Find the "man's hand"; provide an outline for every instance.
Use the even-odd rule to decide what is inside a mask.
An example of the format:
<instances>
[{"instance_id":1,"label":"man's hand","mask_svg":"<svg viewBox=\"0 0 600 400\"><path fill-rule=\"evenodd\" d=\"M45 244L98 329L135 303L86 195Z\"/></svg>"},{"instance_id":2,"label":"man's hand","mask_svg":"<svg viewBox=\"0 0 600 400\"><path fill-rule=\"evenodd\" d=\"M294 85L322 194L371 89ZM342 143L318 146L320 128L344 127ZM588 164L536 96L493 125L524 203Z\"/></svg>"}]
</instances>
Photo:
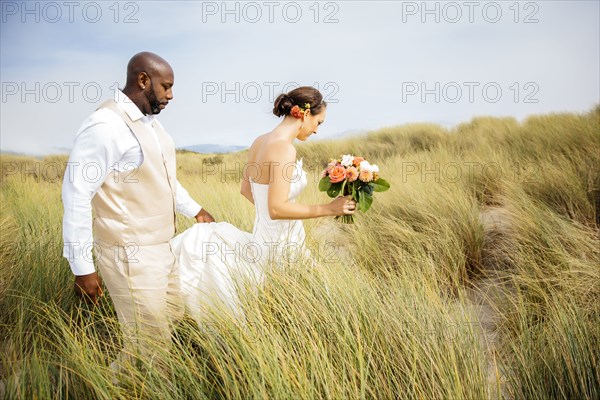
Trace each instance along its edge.
<instances>
[{"instance_id":1,"label":"man's hand","mask_svg":"<svg viewBox=\"0 0 600 400\"><path fill-rule=\"evenodd\" d=\"M203 208L202 208L199 213L195 216L196 221L199 223L204 223L215 222L214 218Z\"/></svg>"},{"instance_id":2,"label":"man's hand","mask_svg":"<svg viewBox=\"0 0 600 400\"><path fill-rule=\"evenodd\" d=\"M98 303L98 299L103 295L102 286L102 280L95 271L92 273L87 275L75 276L74 289L77 295L83 298L87 301L96 304Z\"/></svg>"}]
</instances>

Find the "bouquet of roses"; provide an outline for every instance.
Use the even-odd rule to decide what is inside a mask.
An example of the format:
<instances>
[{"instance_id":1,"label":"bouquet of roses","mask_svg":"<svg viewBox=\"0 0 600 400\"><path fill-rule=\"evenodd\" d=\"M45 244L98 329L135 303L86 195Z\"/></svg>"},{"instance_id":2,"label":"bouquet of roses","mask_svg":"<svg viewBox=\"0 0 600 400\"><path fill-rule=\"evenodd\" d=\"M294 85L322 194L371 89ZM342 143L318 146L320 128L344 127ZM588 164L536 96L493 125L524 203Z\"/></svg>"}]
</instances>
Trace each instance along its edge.
<instances>
[{"instance_id":1,"label":"bouquet of roses","mask_svg":"<svg viewBox=\"0 0 600 400\"><path fill-rule=\"evenodd\" d=\"M321 179L319 183L319 190L327 192L328 196L334 198L340 195L344 196L351 195L353 200L357 202L359 211L365 212L370 208L373 200L373 192L382 192L390 189L390 184L379 176L379 169L377 165L371 164L362 157L350 155L344 155L339 159L331 159L328 165L321 174ZM353 215L345 215L340 217L343 223L354 223Z\"/></svg>"}]
</instances>

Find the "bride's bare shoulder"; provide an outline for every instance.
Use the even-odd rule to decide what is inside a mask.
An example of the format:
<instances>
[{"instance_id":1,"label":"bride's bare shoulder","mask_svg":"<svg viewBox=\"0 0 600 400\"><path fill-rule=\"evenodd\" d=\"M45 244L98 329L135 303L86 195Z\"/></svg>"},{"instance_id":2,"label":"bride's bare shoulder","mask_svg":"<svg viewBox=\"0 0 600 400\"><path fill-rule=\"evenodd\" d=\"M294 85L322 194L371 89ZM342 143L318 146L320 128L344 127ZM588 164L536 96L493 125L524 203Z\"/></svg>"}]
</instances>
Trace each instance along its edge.
<instances>
[{"instance_id":1,"label":"bride's bare shoulder","mask_svg":"<svg viewBox=\"0 0 600 400\"><path fill-rule=\"evenodd\" d=\"M270 136L269 137L269 133L266 133L259 136L254 140L249 149L249 155L254 155L264 149L265 145L268 141Z\"/></svg>"},{"instance_id":2,"label":"bride's bare shoulder","mask_svg":"<svg viewBox=\"0 0 600 400\"><path fill-rule=\"evenodd\" d=\"M296 148L290 143L267 133L256 138L249 149L249 159L253 161L264 161L269 162L282 160L282 159L286 160L290 158L294 159L296 155Z\"/></svg>"},{"instance_id":3,"label":"bride's bare shoulder","mask_svg":"<svg viewBox=\"0 0 600 400\"><path fill-rule=\"evenodd\" d=\"M248 161L250 162L254 162L256 158L256 154L258 150L261 146L261 144L264 140L265 134L259 136L254 140L249 148L248 153Z\"/></svg>"},{"instance_id":4,"label":"bride's bare shoulder","mask_svg":"<svg viewBox=\"0 0 600 400\"><path fill-rule=\"evenodd\" d=\"M255 139L251 145L250 149L260 146L263 141L264 141L266 137L267 139L268 133L265 133L255 138Z\"/></svg>"}]
</instances>

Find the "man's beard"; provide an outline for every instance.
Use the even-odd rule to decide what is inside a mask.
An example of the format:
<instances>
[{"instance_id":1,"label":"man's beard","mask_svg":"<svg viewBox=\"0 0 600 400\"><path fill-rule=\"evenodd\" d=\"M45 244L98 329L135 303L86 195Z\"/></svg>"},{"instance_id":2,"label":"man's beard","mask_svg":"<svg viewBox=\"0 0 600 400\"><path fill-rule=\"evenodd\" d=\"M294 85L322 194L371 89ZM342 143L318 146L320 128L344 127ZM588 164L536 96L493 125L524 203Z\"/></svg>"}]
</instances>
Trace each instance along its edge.
<instances>
[{"instance_id":1,"label":"man's beard","mask_svg":"<svg viewBox=\"0 0 600 400\"><path fill-rule=\"evenodd\" d=\"M161 110L160 105L161 104L157 99L154 89L150 86L150 90L146 97L149 103L151 110L151 112L154 116L154 114L159 114Z\"/></svg>"}]
</instances>

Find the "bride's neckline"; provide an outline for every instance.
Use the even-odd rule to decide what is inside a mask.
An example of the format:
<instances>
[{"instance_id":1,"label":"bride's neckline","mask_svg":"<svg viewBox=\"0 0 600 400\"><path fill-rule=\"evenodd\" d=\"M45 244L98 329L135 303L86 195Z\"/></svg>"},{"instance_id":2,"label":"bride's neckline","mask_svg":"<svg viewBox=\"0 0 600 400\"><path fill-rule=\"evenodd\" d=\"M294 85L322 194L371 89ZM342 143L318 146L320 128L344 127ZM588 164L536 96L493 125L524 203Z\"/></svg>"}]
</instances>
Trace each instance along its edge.
<instances>
[{"instance_id":1,"label":"bride's neckline","mask_svg":"<svg viewBox=\"0 0 600 400\"><path fill-rule=\"evenodd\" d=\"M268 183L261 183L255 182L251 179L253 178L249 178L251 184L262 186L267 186L270 184Z\"/></svg>"},{"instance_id":2,"label":"bride's neckline","mask_svg":"<svg viewBox=\"0 0 600 400\"><path fill-rule=\"evenodd\" d=\"M270 183L264 183L254 182L250 176L249 179L249 180L251 184L253 184L261 186L269 186ZM302 170L303 161L303 157L298 160L296 160L296 165L299 165Z\"/></svg>"}]
</instances>

